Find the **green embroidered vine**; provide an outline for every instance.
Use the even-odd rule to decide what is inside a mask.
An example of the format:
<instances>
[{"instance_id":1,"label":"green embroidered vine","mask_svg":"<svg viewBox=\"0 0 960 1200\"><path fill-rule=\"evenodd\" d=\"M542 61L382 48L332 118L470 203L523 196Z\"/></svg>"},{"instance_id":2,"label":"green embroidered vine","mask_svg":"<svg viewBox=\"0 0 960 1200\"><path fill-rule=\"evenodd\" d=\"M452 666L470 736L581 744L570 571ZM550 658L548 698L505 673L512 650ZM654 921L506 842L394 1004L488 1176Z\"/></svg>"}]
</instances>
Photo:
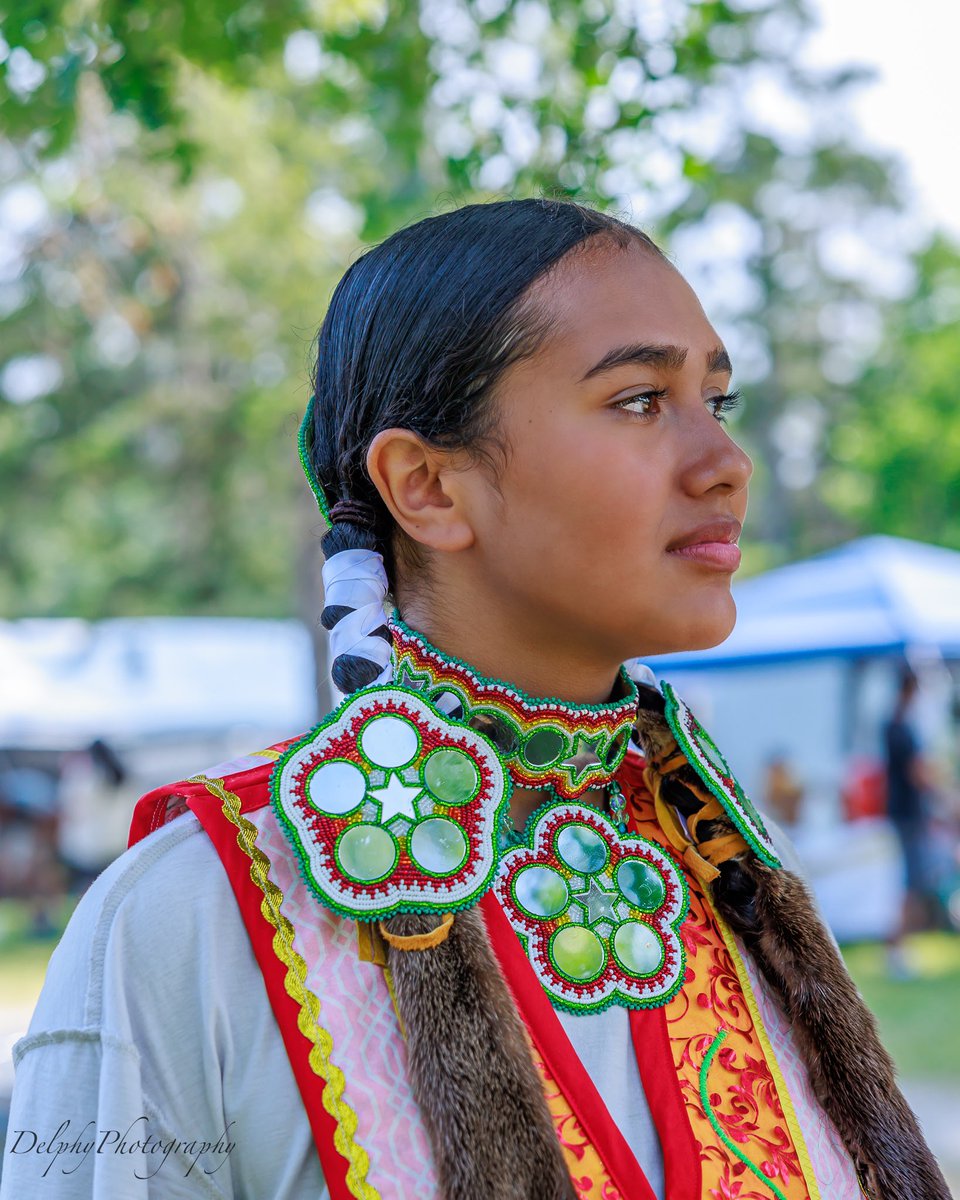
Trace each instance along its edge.
<instances>
[{"instance_id":1,"label":"green embroidered vine","mask_svg":"<svg viewBox=\"0 0 960 1200\"><path fill-rule=\"evenodd\" d=\"M701 1101L706 1115L712 1127L725 1146L740 1161L763 1183L770 1189L779 1200L787 1200L784 1192L753 1163L733 1141L722 1127L712 1108L710 1101L708 1087L708 1075L714 1059L727 1034L727 1030L721 1029L708 1049L700 1068L699 1079Z\"/></svg>"}]
</instances>

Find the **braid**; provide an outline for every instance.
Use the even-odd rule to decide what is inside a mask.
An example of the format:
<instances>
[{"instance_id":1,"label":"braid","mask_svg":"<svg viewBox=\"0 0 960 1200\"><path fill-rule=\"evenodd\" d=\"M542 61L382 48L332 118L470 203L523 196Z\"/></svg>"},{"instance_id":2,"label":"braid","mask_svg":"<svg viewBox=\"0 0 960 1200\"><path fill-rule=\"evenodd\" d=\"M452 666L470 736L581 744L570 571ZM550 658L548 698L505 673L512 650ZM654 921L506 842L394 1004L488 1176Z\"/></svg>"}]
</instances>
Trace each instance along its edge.
<instances>
[{"instance_id":1,"label":"braid","mask_svg":"<svg viewBox=\"0 0 960 1200\"><path fill-rule=\"evenodd\" d=\"M330 632L333 683L345 695L373 684L389 682L392 677L392 638L384 617L384 602L388 589L388 581L376 534L376 515L371 507L359 501L341 500L330 509L331 524L321 543L325 558L323 569L325 606L321 614L321 625Z\"/></svg>"}]
</instances>

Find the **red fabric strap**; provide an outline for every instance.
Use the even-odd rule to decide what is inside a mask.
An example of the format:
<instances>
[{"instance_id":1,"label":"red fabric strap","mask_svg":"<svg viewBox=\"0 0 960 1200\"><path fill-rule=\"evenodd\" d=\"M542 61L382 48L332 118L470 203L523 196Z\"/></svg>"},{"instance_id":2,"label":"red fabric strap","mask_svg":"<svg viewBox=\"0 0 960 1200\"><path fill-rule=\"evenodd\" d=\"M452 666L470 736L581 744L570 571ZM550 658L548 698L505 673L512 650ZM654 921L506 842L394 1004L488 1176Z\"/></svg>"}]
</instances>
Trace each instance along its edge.
<instances>
[{"instance_id":1,"label":"red fabric strap","mask_svg":"<svg viewBox=\"0 0 960 1200\"><path fill-rule=\"evenodd\" d=\"M336 1122L322 1105L324 1081L310 1066L308 1056L312 1044L298 1029L299 1004L283 987L287 969L273 950L274 927L263 915L261 908L263 893L250 874L251 860L237 842L237 827L223 815L219 799L204 790L203 794L188 795L187 802L211 839L227 872L264 979L269 1000L280 1030L311 1128L331 1200L354 1200L346 1184L348 1160L337 1151L334 1142ZM250 812L264 806L268 801L261 779L250 783L245 780L235 793L241 798L241 812ZM223 785L231 791L229 777Z\"/></svg>"},{"instance_id":2,"label":"red fabric strap","mask_svg":"<svg viewBox=\"0 0 960 1200\"><path fill-rule=\"evenodd\" d=\"M591 1079L576 1054L552 1006L535 975L514 931L493 894L488 892L479 903L496 957L529 1033L548 1070L570 1104L583 1130L600 1157L622 1200L655 1200L655 1194L621 1132L612 1119Z\"/></svg>"}]
</instances>

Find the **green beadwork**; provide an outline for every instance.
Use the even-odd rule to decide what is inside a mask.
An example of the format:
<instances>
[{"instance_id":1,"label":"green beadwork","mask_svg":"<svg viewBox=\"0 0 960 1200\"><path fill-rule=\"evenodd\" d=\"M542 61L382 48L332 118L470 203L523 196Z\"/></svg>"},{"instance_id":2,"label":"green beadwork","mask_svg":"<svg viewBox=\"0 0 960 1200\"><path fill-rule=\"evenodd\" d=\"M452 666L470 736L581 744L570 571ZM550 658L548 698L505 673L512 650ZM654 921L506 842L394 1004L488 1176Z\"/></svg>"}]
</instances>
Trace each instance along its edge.
<instances>
[{"instance_id":1,"label":"green beadwork","mask_svg":"<svg viewBox=\"0 0 960 1200\"><path fill-rule=\"evenodd\" d=\"M501 863L496 889L501 903L543 988L554 1005L575 1013L598 1012L614 1003L637 1008L664 1005L682 985L686 954L679 931L690 903L686 882L669 853L654 841L635 835L620 838L611 820L589 806L561 799L545 803L528 818L523 836L511 838L507 848L501 840Z\"/></svg>"},{"instance_id":2,"label":"green beadwork","mask_svg":"<svg viewBox=\"0 0 960 1200\"><path fill-rule=\"evenodd\" d=\"M655 974L663 963L664 949L661 937L648 925L639 921L627 921L617 929L611 942L611 948L618 961L626 972L637 977L648 977Z\"/></svg>"},{"instance_id":3,"label":"green beadwork","mask_svg":"<svg viewBox=\"0 0 960 1200\"><path fill-rule=\"evenodd\" d=\"M621 861L617 868L616 875L617 885L629 901L641 911L652 912L659 908L665 897L665 885L662 877L655 868L644 860L627 858Z\"/></svg>"},{"instance_id":4,"label":"green beadwork","mask_svg":"<svg viewBox=\"0 0 960 1200\"><path fill-rule=\"evenodd\" d=\"M552 867L535 864L527 867L518 872L513 884L514 897L521 908L536 918L547 919L557 916L566 909L570 901L570 892L566 881L561 874Z\"/></svg>"},{"instance_id":5,"label":"green beadwork","mask_svg":"<svg viewBox=\"0 0 960 1200\"><path fill-rule=\"evenodd\" d=\"M717 799L746 841L766 865L779 869L782 865L760 815L737 780L716 744L689 708L676 693L669 683L664 682L662 688L665 701L665 718L681 750L692 767L709 790ZM688 714L694 725L693 733L687 729L683 717L683 711ZM723 781L729 781L729 788Z\"/></svg>"},{"instance_id":6,"label":"green beadwork","mask_svg":"<svg viewBox=\"0 0 960 1200\"><path fill-rule=\"evenodd\" d=\"M567 866L579 873L592 874L602 869L606 863L609 851L602 837L592 827L572 822L564 828L557 837L557 853Z\"/></svg>"},{"instance_id":7,"label":"green beadwork","mask_svg":"<svg viewBox=\"0 0 960 1200\"><path fill-rule=\"evenodd\" d=\"M362 883L374 883L389 876L397 862L399 850L396 841L389 831L378 825L362 823L349 826L340 836L335 848L336 859L344 874Z\"/></svg>"},{"instance_id":8,"label":"green beadwork","mask_svg":"<svg viewBox=\"0 0 960 1200\"><path fill-rule=\"evenodd\" d=\"M313 415L315 399L311 394L305 413L298 430L298 454L302 468L320 511L326 522L330 524L329 507L326 495L314 473L309 458L309 446L312 442L313 432Z\"/></svg>"},{"instance_id":9,"label":"green beadwork","mask_svg":"<svg viewBox=\"0 0 960 1200\"><path fill-rule=\"evenodd\" d=\"M576 983L589 982L599 977L606 964L606 953L601 939L588 927L572 924L563 926L554 933L549 944L549 955L560 974Z\"/></svg>"},{"instance_id":10,"label":"green beadwork","mask_svg":"<svg viewBox=\"0 0 960 1200\"><path fill-rule=\"evenodd\" d=\"M626 754L638 693L636 685L622 666L618 677L623 697L603 704L573 704L554 697L533 698L511 684L479 675L468 662L438 650L420 633L407 626L395 609L390 622L394 635L394 673L396 684L452 710L454 702L464 710L460 720L493 742L516 785L527 787L561 787L567 800L579 795L586 789L607 784ZM598 716L606 719L606 728L588 727L585 722Z\"/></svg>"},{"instance_id":11,"label":"green beadwork","mask_svg":"<svg viewBox=\"0 0 960 1200\"><path fill-rule=\"evenodd\" d=\"M441 877L455 873L466 860L468 849L467 841L462 829L453 821L440 817L432 817L424 820L415 827L408 841L408 847L411 858L424 872Z\"/></svg>"},{"instance_id":12,"label":"green beadwork","mask_svg":"<svg viewBox=\"0 0 960 1200\"><path fill-rule=\"evenodd\" d=\"M336 912L361 920L375 920L401 912L453 912L477 903L492 883L497 864L499 830L508 812L512 783L495 748L484 737L439 713L421 694L376 685L348 696L324 722L286 749L274 765L270 780L271 806L296 855L301 878L319 901Z\"/></svg>"}]
</instances>

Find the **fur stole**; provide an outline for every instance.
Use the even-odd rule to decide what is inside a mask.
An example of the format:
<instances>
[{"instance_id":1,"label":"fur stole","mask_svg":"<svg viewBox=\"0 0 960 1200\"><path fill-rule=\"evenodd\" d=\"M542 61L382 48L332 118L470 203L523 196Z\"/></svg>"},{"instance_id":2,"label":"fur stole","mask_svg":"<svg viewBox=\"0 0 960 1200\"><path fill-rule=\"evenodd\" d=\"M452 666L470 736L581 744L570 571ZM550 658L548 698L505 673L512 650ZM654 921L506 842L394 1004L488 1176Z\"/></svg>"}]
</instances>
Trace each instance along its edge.
<instances>
[{"instance_id":1,"label":"fur stole","mask_svg":"<svg viewBox=\"0 0 960 1200\"><path fill-rule=\"evenodd\" d=\"M575 1200L575 1193L530 1051L522 1021L497 964L479 911L473 909L458 913L445 940L429 950L389 950L388 959L407 1042L410 1080L432 1147L440 1190L445 1200ZM399 915L384 923L388 933L407 936L425 933L438 925L433 915Z\"/></svg>"}]
</instances>

